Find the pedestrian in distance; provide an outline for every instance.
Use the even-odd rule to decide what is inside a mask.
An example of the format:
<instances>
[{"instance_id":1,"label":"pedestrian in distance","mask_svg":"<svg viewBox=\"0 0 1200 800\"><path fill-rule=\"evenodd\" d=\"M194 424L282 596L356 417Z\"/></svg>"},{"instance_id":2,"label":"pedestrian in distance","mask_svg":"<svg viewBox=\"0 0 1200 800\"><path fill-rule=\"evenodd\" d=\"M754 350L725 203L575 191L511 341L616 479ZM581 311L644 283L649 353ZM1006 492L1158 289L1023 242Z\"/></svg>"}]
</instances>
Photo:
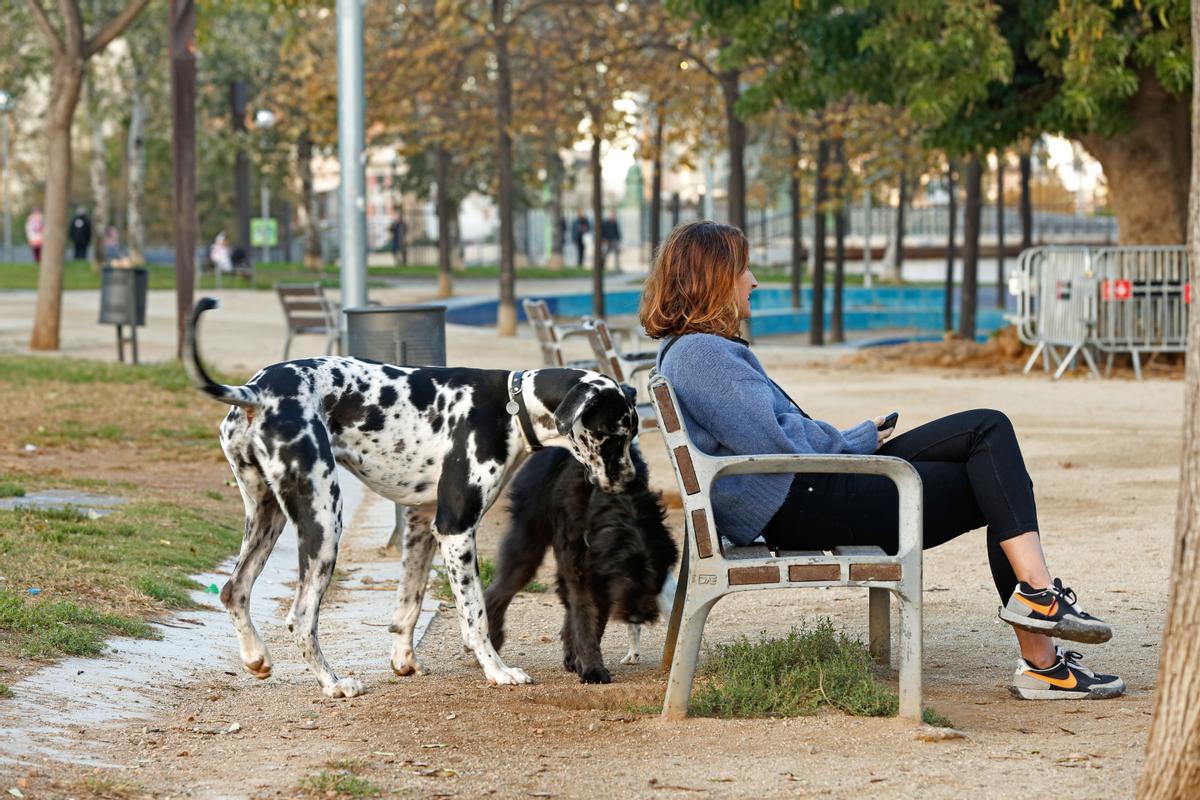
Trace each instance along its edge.
<instances>
[{"instance_id":1,"label":"pedestrian in distance","mask_svg":"<svg viewBox=\"0 0 1200 800\"><path fill-rule=\"evenodd\" d=\"M389 227L391 250L393 257L393 262L395 266L407 265L407 248L406 225L401 214L396 212Z\"/></svg>"},{"instance_id":2,"label":"pedestrian in distance","mask_svg":"<svg viewBox=\"0 0 1200 800\"><path fill-rule=\"evenodd\" d=\"M571 233L573 242L577 250L577 261L578 267L582 269L584 267L585 245L586 237L591 231L591 223L582 210L579 210L575 219L572 224Z\"/></svg>"},{"instance_id":3,"label":"pedestrian in distance","mask_svg":"<svg viewBox=\"0 0 1200 800\"><path fill-rule=\"evenodd\" d=\"M73 254L74 260L86 260L92 234L92 224L89 216L83 206L79 206L71 223L70 236L73 246Z\"/></svg>"},{"instance_id":4,"label":"pedestrian in distance","mask_svg":"<svg viewBox=\"0 0 1200 800\"><path fill-rule=\"evenodd\" d=\"M1047 700L1114 697L1126 691L1123 679L1084 667L1081 654L1057 645L1054 638L1097 644L1110 639L1112 627L1083 610L1081 600L1047 566L1032 485L1012 422L1000 410L980 409L964 411L921 424L895 436L898 413L875 417L843 429L809 416L768 375L747 342L739 338L740 324L751 318L751 294L758 284L749 268L748 242L739 229L707 221L686 224L673 230L660 249L644 287L639 316L648 335L662 340L656 366L673 386L688 431L698 448L713 456L767 454L883 455L904 459L920 475L923 494L923 547L930 548L986 526L986 553L1000 604L998 617L1014 629L1020 654L1009 688L1018 698ZM895 554L898 549L899 493L886 476L851 474L753 474L728 476L713 484L712 506L718 531L737 545L748 545L761 535L772 550L821 551L848 545L875 546ZM955 604L953 625L965 625L961 605Z\"/></svg>"},{"instance_id":5,"label":"pedestrian in distance","mask_svg":"<svg viewBox=\"0 0 1200 800\"><path fill-rule=\"evenodd\" d=\"M610 212L601 225L601 240L604 251L604 264L607 269L608 255L613 255L615 272L621 272L619 257L620 257L621 230L615 212Z\"/></svg>"},{"instance_id":6,"label":"pedestrian in distance","mask_svg":"<svg viewBox=\"0 0 1200 800\"><path fill-rule=\"evenodd\" d=\"M44 218L40 207L34 206L25 222L25 230L26 240L31 250L35 264L40 264L44 234Z\"/></svg>"}]
</instances>

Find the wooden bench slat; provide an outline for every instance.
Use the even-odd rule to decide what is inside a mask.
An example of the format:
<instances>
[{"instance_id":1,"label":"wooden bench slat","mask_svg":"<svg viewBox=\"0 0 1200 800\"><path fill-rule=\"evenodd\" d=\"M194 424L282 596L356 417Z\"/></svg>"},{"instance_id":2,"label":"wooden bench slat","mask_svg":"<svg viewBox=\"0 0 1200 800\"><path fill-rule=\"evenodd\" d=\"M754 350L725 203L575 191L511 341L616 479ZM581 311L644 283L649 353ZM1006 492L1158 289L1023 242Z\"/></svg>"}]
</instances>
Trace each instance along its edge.
<instances>
[{"instance_id":1,"label":"wooden bench slat","mask_svg":"<svg viewBox=\"0 0 1200 800\"><path fill-rule=\"evenodd\" d=\"M827 558L828 554L824 551L808 551L786 550L780 550L776 552L776 556L780 558Z\"/></svg>"},{"instance_id":2,"label":"wooden bench slat","mask_svg":"<svg viewBox=\"0 0 1200 800\"><path fill-rule=\"evenodd\" d=\"M680 429L679 419L674 404L671 399L669 388L664 384L660 384L653 389L663 416L665 425L665 430L669 433L674 433Z\"/></svg>"},{"instance_id":3,"label":"wooden bench slat","mask_svg":"<svg viewBox=\"0 0 1200 800\"><path fill-rule=\"evenodd\" d=\"M733 567L728 569L728 581L730 585L750 585L755 584L778 583L780 578L779 568L774 565L764 565L751 567Z\"/></svg>"},{"instance_id":4,"label":"wooden bench slat","mask_svg":"<svg viewBox=\"0 0 1200 800\"><path fill-rule=\"evenodd\" d=\"M700 558L707 558L712 556L713 552L712 535L708 521L707 515L703 509L696 509L691 512L692 527L696 538L697 552Z\"/></svg>"},{"instance_id":5,"label":"wooden bench slat","mask_svg":"<svg viewBox=\"0 0 1200 800\"><path fill-rule=\"evenodd\" d=\"M693 463L688 448L684 444L674 448L675 459L687 493L689 496L700 492L700 488Z\"/></svg>"},{"instance_id":6,"label":"wooden bench slat","mask_svg":"<svg viewBox=\"0 0 1200 800\"><path fill-rule=\"evenodd\" d=\"M308 328L316 327L325 328L329 327L327 320L324 316L316 317L294 317L288 316L288 325L293 328L305 327Z\"/></svg>"},{"instance_id":7,"label":"wooden bench slat","mask_svg":"<svg viewBox=\"0 0 1200 800\"><path fill-rule=\"evenodd\" d=\"M751 544L751 545L727 547L724 551L724 555L727 560L760 559L771 558L772 554L768 547L762 544Z\"/></svg>"},{"instance_id":8,"label":"wooden bench slat","mask_svg":"<svg viewBox=\"0 0 1200 800\"><path fill-rule=\"evenodd\" d=\"M788 580L794 582L823 581L838 581L841 577L841 564L832 563L830 564L793 564L788 566Z\"/></svg>"},{"instance_id":9,"label":"wooden bench slat","mask_svg":"<svg viewBox=\"0 0 1200 800\"><path fill-rule=\"evenodd\" d=\"M850 564L850 581L899 581L901 577L901 566L897 564Z\"/></svg>"}]
</instances>

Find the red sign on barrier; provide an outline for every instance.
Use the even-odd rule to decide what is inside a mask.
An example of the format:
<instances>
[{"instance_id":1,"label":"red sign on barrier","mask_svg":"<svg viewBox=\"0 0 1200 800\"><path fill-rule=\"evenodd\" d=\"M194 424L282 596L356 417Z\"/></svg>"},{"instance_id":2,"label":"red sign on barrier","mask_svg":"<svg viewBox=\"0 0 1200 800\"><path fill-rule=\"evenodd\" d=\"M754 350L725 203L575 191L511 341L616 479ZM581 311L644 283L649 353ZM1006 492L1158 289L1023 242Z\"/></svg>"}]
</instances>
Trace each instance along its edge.
<instances>
[{"instance_id":1,"label":"red sign on barrier","mask_svg":"<svg viewBox=\"0 0 1200 800\"><path fill-rule=\"evenodd\" d=\"M1184 284L1183 291L1184 300L1185 304L1190 304L1191 296L1191 282Z\"/></svg>"},{"instance_id":2,"label":"red sign on barrier","mask_svg":"<svg viewBox=\"0 0 1200 800\"><path fill-rule=\"evenodd\" d=\"M1102 283L1102 299L1105 301L1122 301L1130 299L1132 295L1132 281L1128 280L1107 280Z\"/></svg>"}]
</instances>

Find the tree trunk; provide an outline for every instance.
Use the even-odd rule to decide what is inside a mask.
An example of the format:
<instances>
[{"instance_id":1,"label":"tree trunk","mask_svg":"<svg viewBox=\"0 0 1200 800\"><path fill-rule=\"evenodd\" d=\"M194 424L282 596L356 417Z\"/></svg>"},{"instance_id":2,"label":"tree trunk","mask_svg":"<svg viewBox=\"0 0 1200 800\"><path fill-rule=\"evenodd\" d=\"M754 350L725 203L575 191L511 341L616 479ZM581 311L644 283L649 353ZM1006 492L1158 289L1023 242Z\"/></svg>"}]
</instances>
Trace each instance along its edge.
<instances>
[{"instance_id":1,"label":"tree trunk","mask_svg":"<svg viewBox=\"0 0 1200 800\"><path fill-rule=\"evenodd\" d=\"M1032 158L1030 148L1026 147L1021 153L1019 162L1020 176L1020 212L1022 232L1022 250L1027 249L1033 246L1033 216L1030 183L1032 171Z\"/></svg>"},{"instance_id":2,"label":"tree trunk","mask_svg":"<svg viewBox=\"0 0 1200 800\"><path fill-rule=\"evenodd\" d=\"M661 101L656 105L651 187L649 231L650 249L649 259L653 262L661 241L662 193L662 177L665 103Z\"/></svg>"},{"instance_id":3,"label":"tree trunk","mask_svg":"<svg viewBox=\"0 0 1200 800\"><path fill-rule=\"evenodd\" d=\"M982 159L977 153L968 159L966 177L966 198L964 232L964 259L961 307L959 321L959 336L965 340L973 341L975 336L977 313L980 240L982 205Z\"/></svg>"},{"instance_id":4,"label":"tree trunk","mask_svg":"<svg viewBox=\"0 0 1200 800\"><path fill-rule=\"evenodd\" d=\"M955 242L957 205L955 177L955 164L950 160L947 170L948 194L948 231L946 268L943 324L944 330L948 332L953 330L953 309L954 267L956 256L956 247Z\"/></svg>"},{"instance_id":5,"label":"tree trunk","mask_svg":"<svg viewBox=\"0 0 1200 800\"><path fill-rule=\"evenodd\" d=\"M1004 229L1005 205L1004 193L1005 173L1005 154L1004 150L999 150L998 155L996 179L997 183L997 198L996 215L997 237L997 269L996 292L996 307L1002 310L1005 306L1005 295L1004 291L1005 281L1004 265L1005 259L1005 233Z\"/></svg>"},{"instance_id":6,"label":"tree trunk","mask_svg":"<svg viewBox=\"0 0 1200 800\"><path fill-rule=\"evenodd\" d=\"M141 65L134 59L131 71L130 98L130 118L127 141L128 186L127 195L127 230L128 256L133 266L141 266L145 261L145 224L143 213L145 194L145 174L146 164L145 135L146 107L144 93L144 73Z\"/></svg>"},{"instance_id":7,"label":"tree trunk","mask_svg":"<svg viewBox=\"0 0 1200 800\"><path fill-rule=\"evenodd\" d=\"M564 219L563 196L564 170L561 157L558 153L557 146L551 139L547 153L549 166L548 172L549 186L551 237L551 252L548 266L552 269L562 269L564 265L564 250L565 238L561 224Z\"/></svg>"},{"instance_id":8,"label":"tree trunk","mask_svg":"<svg viewBox=\"0 0 1200 800\"><path fill-rule=\"evenodd\" d=\"M198 233L198 224L195 203L196 190L195 169L195 106L196 68L194 34L195 30L194 0L172 0L170 11L170 32L172 113L173 192L177 322L177 357L182 358L186 324L192 310L195 273L194 257Z\"/></svg>"},{"instance_id":9,"label":"tree trunk","mask_svg":"<svg viewBox=\"0 0 1200 800\"><path fill-rule=\"evenodd\" d=\"M47 144L47 176L45 192L44 233L41 262L39 272L37 300L30 346L32 350L55 350L59 349L63 274L68 221L71 172L71 131L74 111L78 101L83 79L83 60L62 51L54 53L51 90L45 129Z\"/></svg>"},{"instance_id":10,"label":"tree trunk","mask_svg":"<svg viewBox=\"0 0 1200 800\"><path fill-rule=\"evenodd\" d=\"M232 83L230 89L230 107L237 150L235 158L235 185L236 245L244 249L248 258L252 256L250 233L251 224L249 157L245 149L246 115L247 90L244 82L239 80Z\"/></svg>"},{"instance_id":11,"label":"tree trunk","mask_svg":"<svg viewBox=\"0 0 1200 800\"><path fill-rule=\"evenodd\" d=\"M436 198L435 202L438 228L438 297L449 297L453 295L453 273L451 220L453 209L453 204L450 196L451 154L443 143L439 143L435 152Z\"/></svg>"},{"instance_id":12,"label":"tree trunk","mask_svg":"<svg viewBox=\"0 0 1200 800\"><path fill-rule=\"evenodd\" d=\"M297 155L300 186L301 223L305 232L304 264L307 269L318 270L323 266L323 256L321 240L320 219L317 197L314 188L314 178L312 169L313 145L310 135L306 129L299 134L297 146Z\"/></svg>"},{"instance_id":13,"label":"tree trunk","mask_svg":"<svg viewBox=\"0 0 1200 800\"><path fill-rule=\"evenodd\" d=\"M799 310L802 306L802 293L804 264L803 227L803 218L801 194L801 178L799 165L801 149L799 137L794 134L789 137L791 154L791 173L789 185L791 249L791 284L792 308Z\"/></svg>"},{"instance_id":14,"label":"tree trunk","mask_svg":"<svg viewBox=\"0 0 1200 800\"><path fill-rule=\"evenodd\" d=\"M718 74L723 96L727 131L729 167L728 202L728 223L747 233L747 222L745 202L746 188L744 162L745 156L746 131L744 122L737 116L736 105L740 97L740 71L730 70ZM723 49L727 42L722 42Z\"/></svg>"},{"instance_id":15,"label":"tree trunk","mask_svg":"<svg viewBox=\"0 0 1200 800\"><path fill-rule=\"evenodd\" d=\"M845 279L845 241L847 224L845 198L845 182L848 166L846 162L844 140L839 138L835 145L835 151L838 170L834 223L835 227L835 252L833 304L831 323L831 342L840 343L845 342L844 319L843 315Z\"/></svg>"},{"instance_id":16,"label":"tree trunk","mask_svg":"<svg viewBox=\"0 0 1200 800\"><path fill-rule=\"evenodd\" d=\"M896 283L902 282L902 272L904 253L905 215L908 198L907 174L902 171L899 178L898 201L895 229L895 244L892 267L892 280Z\"/></svg>"},{"instance_id":17,"label":"tree trunk","mask_svg":"<svg viewBox=\"0 0 1200 800\"><path fill-rule=\"evenodd\" d=\"M593 245L593 315L602 320L606 315L604 291L604 270L606 255L602 242L603 208L601 146L602 142L601 136L600 109L593 108L588 111L592 116L592 143L590 157L590 163L592 183Z\"/></svg>"},{"instance_id":18,"label":"tree trunk","mask_svg":"<svg viewBox=\"0 0 1200 800\"><path fill-rule=\"evenodd\" d=\"M1190 313L1188 322L1182 460L1176 516L1175 540L1167 618L1160 655L1155 705L1146 751L1146 759L1136 795L1143 800L1182 800L1193 797L1200 782L1200 313ZM1191 145L1189 256L1193 265L1200 264L1200 66L1200 1L1192 0L1191 31L1194 52Z\"/></svg>"},{"instance_id":19,"label":"tree trunk","mask_svg":"<svg viewBox=\"0 0 1200 800\"><path fill-rule=\"evenodd\" d=\"M515 302L515 272L513 226L513 158L511 132L512 91L508 45L508 24L505 19L506 0L492 0L492 23L495 39L497 82L497 145L499 230L500 250L500 279L497 329L500 336L515 336L517 332L517 318Z\"/></svg>"},{"instance_id":20,"label":"tree trunk","mask_svg":"<svg viewBox=\"0 0 1200 800\"><path fill-rule=\"evenodd\" d=\"M1127 103L1125 118L1131 121L1132 129L1109 138L1093 134L1082 137L1081 142L1101 164L1108 183L1113 210L1117 219L1121 244L1182 244L1187 237L1188 183L1191 167L1190 125L1186 98L1170 96L1151 72L1141 74L1138 91Z\"/></svg>"},{"instance_id":21,"label":"tree trunk","mask_svg":"<svg viewBox=\"0 0 1200 800\"><path fill-rule=\"evenodd\" d=\"M88 80L85 86L86 102L90 127L90 154L89 173L93 202L93 231L92 266L93 272L99 272L104 263L106 255L105 244L107 230L110 223L110 197L107 172L107 154L98 92L92 86L94 80Z\"/></svg>"},{"instance_id":22,"label":"tree trunk","mask_svg":"<svg viewBox=\"0 0 1200 800\"><path fill-rule=\"evenodd\" d=\"M829 159L829 141L823 138L818 143L816 169L816 185L814 203L814 236L812 282L813 294L811 308L810 335L810 345L824 345L824 294L826 247L825 241L826 227L827 179L826 173Z\"/></svg>"}]
</instances>

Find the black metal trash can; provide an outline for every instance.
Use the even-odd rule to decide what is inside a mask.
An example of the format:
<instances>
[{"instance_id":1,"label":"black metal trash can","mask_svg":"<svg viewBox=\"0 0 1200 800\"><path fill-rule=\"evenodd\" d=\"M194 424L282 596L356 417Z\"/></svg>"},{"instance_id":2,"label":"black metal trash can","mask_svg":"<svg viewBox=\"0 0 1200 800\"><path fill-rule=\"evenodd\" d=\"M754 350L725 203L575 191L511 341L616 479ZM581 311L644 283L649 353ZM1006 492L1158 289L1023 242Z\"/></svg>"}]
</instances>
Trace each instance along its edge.
<instances>
[{"instance_id":1,"label":"black metal trash can","mask_svg":"<svg viewBox=\"0 0 1200 800\"><path fill-rule=\"evenodd\" d=\"M102 274L99 323L109 324L144 326L148 283L148 270L144 268L123 268L103 267Z\"/></svg>"},{"instance_id":2,"label":"black metal trash can","mask_svg":"<svg viewBox=\"0 0 1200 800\"><path fill-rule=\"evenodd\" d=\"M381 306L345 309L347 324L348 356L367 358L400 366L446 366L445 327L446 306L418 305L402 306Z\"/></svg>"},{"instance_id":3,"label":"black metal trash can","mask_svg":"<svg viewBox=\"0 0 1200 800\"><path fill-rule=\"evenodd\" d=\"M148 270L144 268L123 268L105 267L102 271L99 323L116 325L118 360L125 362L124 347L127 340L132 344L132 363L139 363L136 327L145 325L148 282ZM123 326L130 326L130 337L125 337Z\"/></svg>"}]
</instances>

